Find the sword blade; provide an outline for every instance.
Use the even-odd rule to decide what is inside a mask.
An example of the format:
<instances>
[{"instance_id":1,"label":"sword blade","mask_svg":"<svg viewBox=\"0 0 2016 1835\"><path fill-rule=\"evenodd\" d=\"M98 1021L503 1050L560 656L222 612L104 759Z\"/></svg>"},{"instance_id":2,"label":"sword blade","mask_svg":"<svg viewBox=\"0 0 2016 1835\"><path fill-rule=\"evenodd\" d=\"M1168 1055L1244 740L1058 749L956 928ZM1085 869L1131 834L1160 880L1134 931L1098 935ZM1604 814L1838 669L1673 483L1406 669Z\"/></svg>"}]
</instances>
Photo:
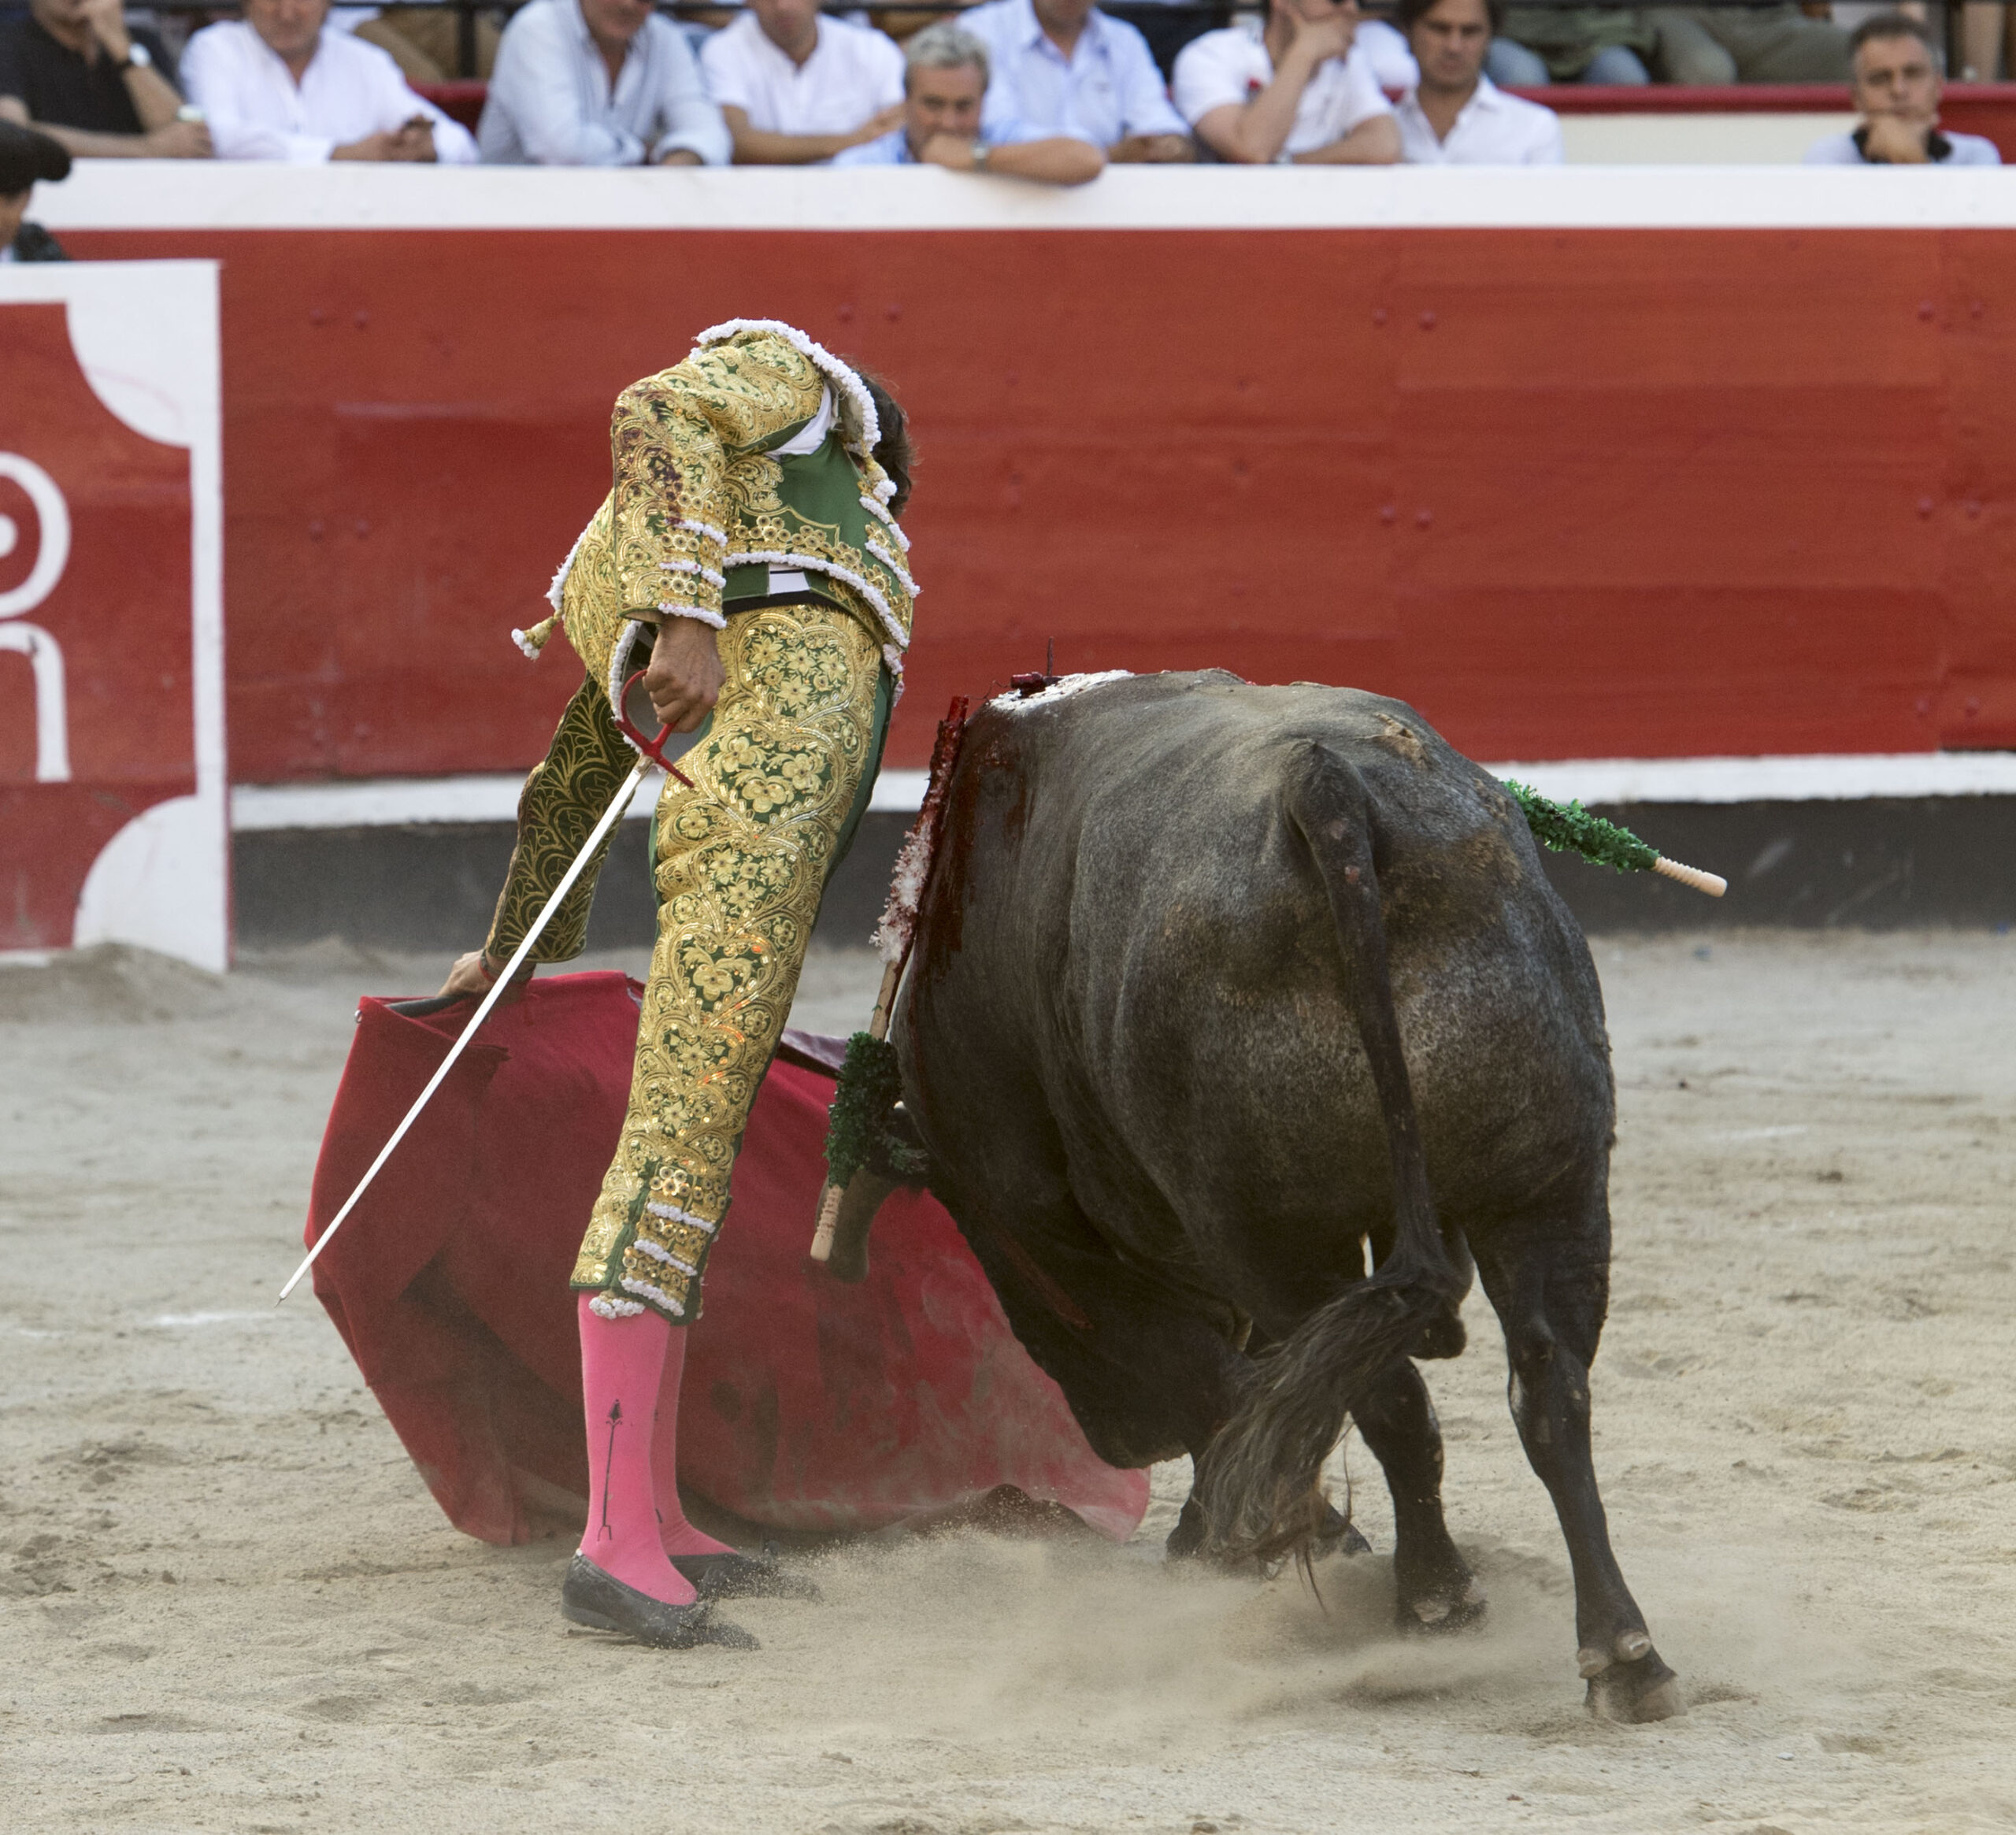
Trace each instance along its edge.
<instances>
[{"instance_id":1,"label":"sword blade","mask_svg":"<svg viewBox=\"0 0 2016 1835\"><path fill-rule=\"evenodd\" d=\"M647 761L640 759L616 795L502 972L443 1061L335 1218L328 1224L280 1293L276 1304L284 1302L309 1270L377 1175L480 1028L608 832L621 817L647 769Z\"/></svg>"}]
</instances>

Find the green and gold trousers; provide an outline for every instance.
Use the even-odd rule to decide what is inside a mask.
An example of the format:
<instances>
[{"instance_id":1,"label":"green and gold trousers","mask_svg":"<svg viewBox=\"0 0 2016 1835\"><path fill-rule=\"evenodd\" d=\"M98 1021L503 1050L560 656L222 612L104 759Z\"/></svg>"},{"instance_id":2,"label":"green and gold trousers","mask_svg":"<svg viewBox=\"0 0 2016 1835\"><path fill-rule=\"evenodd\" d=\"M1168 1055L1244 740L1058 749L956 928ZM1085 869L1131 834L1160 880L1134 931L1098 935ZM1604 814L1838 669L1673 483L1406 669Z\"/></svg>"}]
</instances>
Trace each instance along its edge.
<instances>
[{"instance_id":1,"label":"green and gold trousers","mask_svg":"<svg viewBox=\"0 0 2016 1835\"><path fill-rule=\"evenodd\" d=\"M852 839L875 778L894 693L878 637L862 618L820 602L732 612L718 638L725 685L700 741L677 761L691 788L669 777L654 817L653 869L658 902L658 934L641 1010L631 1095L618 1147L592 1214L570 1283L606 1317L625 1317L650 1307L676 1325L697 1318L704 1266L728 1208L731 1172L752 1105L785 1024L825 886ZM583 690L596 717L568 753L569 714L544 771L569 755L567 773L583 791L615 769L610 794L631 761L615 754L584 771L581 749L600 753L616 736L599 689L591 681ZM528 827L561 843L580 818L538 820L537 802L565 793L535 773L521 805L520 854L528 854ZM555 918L565 955L579 952L587 906ZM524 932L508 884L491 947ZM570 797L594 820L593 792Z\"/></svg>"}]
</instances>

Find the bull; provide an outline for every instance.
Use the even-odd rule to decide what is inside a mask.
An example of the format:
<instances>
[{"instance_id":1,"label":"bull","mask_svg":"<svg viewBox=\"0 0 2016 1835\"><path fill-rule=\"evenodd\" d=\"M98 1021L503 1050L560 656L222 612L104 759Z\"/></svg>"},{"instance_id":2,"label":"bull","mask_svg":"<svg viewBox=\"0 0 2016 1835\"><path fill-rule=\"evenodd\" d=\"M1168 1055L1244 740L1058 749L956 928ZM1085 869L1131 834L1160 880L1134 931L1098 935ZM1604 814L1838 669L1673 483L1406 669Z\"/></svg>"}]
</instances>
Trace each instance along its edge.
<instances>
[{"instance_id":1,"label":"bull","mask_svg":"<svg viewBox=\"0 0 2016 1835\"><path fill-rule=\"evenodd\" d=\"M1612 1552L1591 1455L1589 1377L1607 1306L1614 1091L1601 990L1583 934L1543 873L1525 817L1500 784L1396 700L1310 684L1266 688L1210 672L1064 680L988 703L968 726L893 1032L909 1117L929 1155L932 1181L990 1279L1017 1337L1059 1386L1095 1450L1121 1467L1191 1455L1196 1477L1170 1551L1306 1562L1343 1527L1322 1494L1320 1470L1351 1420L1381 1466L1394 1503L1398 1619L1408 1629L1450 1629L1477 1622L1485 1600L1444 1522L1440 1433L1416 1362L1462 1351L1461 1300L1477 1276L1504 1332L1511 1412L1529 1462L1551 1496L1573 1568L1579 1663L1592 1711L1617 1720L1657 1720L1684 1707ZM838 1267L859 1263L873 1199L846 1207Z\"/></svg>"}]
</instances>

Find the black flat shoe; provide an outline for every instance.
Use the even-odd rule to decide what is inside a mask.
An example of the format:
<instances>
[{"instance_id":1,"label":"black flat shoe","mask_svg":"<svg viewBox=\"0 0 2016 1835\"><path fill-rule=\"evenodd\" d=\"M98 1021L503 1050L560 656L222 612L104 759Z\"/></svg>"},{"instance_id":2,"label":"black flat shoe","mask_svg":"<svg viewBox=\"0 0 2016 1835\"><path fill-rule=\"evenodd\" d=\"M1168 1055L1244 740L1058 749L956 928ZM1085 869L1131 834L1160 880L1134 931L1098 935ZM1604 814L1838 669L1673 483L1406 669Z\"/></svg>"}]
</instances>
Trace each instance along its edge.
<instances>
[{"instance_id":1,"label":"black flat shoe","mask_svg":"<svg viewBox=\"0 0 2016 1835\"><path fill-rule=\"evenodd\" d=\"M695 1588L702 1601L744 1597L776 1597L812 1601L821 1597L817 1586L807 1577L784 1571L769 1548L760 1559L731 1551L721 1553L669 1556L673 1566Z\"/></svg>"},{"instance_id":2,"label":"black flat shoe","mask_svg":"<svg viewBox=\"0 0 2016 1835\"><path fill-rule=\"evenodd\" d=\"M615 1578L577 1552L570 1563L562 1589L562 1615L569 1621L597 1629L619 1633L654 1648L687 1648L705 1644L747 1651L759 1648L758 1639L738 1626L711 1620L711 1604L705 1600L683 1607L658 1600Z\"/></svg>"}]
</instances>

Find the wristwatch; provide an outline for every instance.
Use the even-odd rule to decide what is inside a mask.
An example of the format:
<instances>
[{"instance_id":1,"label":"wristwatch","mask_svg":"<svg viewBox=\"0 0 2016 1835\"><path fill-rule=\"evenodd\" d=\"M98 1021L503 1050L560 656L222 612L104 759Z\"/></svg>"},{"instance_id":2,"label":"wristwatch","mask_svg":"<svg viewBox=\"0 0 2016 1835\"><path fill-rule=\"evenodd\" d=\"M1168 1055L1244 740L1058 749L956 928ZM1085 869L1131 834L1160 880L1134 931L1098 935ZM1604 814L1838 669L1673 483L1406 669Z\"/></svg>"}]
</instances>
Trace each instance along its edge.
<instances>
[{"instance_id":1,"label":"wristwatch","mask_svg":"<svg viewBox=\"0 0 2016 1835\"><path fill-rule=\"evenodd\" d=\"M134 68L147 69L151 67L154 61L146 46L136 39L129 41L128 55L115 67L121 72Z\"/></svg>"},{"instance_id":2,"label":"wristwatch","mask_svg":"<svg viewBox=\"0 0 2016 1835\"><path fill-rule=\"evenodd\" d=\"M984 141L976 139L972 146L971 154L973 168L977 171L984 171L988 167L990 150Z\"/></svg>"}]
</instances>

